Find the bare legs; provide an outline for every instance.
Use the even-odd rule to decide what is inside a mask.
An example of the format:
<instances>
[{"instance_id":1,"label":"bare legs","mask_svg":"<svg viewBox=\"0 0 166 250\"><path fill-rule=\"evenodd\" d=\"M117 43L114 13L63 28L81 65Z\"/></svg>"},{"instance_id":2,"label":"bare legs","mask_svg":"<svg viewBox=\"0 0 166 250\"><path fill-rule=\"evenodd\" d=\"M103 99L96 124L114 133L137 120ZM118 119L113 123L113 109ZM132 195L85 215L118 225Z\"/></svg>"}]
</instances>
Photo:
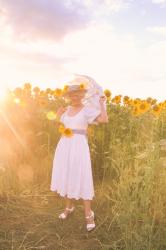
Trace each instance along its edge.
<instances>
[{"instance_id":1,"label":"bare legs","mask_svg":"<svg viewBox=\"0 0 166 250\"><path fill-rule=\"evenodd\" d=\"M91 200L83 200L84 206L85 217L91 215ZM87 223L94 223L94 219L92 217L88 219L86 219L87 221Z\"/></svg>"},{"instance_id":2,"label":"bare legs","mask_svg":"<svg viewBox=\"0 0 166 250\"><path fill-rule=\"evenodd\" d=\"M66 197L66 207L68 208L72 208L74 204L74 199L70 199Z\"/></svg>"},{"instance_id":3,"label":"bare legs","mask_svg":"<svg viewBox=\"0 0 166 250\"><path fill-rule=\"evenodd\" d=\"M91 211L91 201L89 200L83 200L84 206L84 208L85 216L89 216Z\"/></svg>"},{"instance_id":4,"label":"bare legs","mask_svg":"<svg viewBox=\"0 0 166 250\"><path fill-rule=\"evenodd\" d=\"M66 208L72 208L74 205L74 199L70 199L66 197ZM63 213L66 215L64 216L67 216L69 212L69 211L65 209Z\"/></svg>"},{"instance_id":5,"label":"bare legs","mask_svg":"<svg viewBox=\"0 0 166 250\"><path fill-rule=\"evenodd\" d=\"M85 217L91 215L91 200L83 200L84 208ZM72 208L74 205L74 200L76 199L70 199L66 197L66 207L68 208ZM87 221L87 223L94 223L94 219L92 217L88 219L86 219ZM68 215L69 211L68 210L64 210L65 215Z\"/></svg>"}]
</instances>

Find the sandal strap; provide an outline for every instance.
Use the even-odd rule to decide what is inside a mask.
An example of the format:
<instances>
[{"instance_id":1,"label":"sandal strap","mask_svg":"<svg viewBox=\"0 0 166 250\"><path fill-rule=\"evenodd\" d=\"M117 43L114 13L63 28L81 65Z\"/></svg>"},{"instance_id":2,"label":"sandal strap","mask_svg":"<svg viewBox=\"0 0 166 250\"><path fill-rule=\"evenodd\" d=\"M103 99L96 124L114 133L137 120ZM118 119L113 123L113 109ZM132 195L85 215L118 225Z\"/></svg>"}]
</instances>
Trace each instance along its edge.
<instances>
[{"instance_id":1,"label":"sandal strap","mask_svg":"<svg viewBox=\"0 0 166 250\"><path fill-rule=\"evenodd\" d=\"M95 223L89 223L88 225L87 223L87 228L92 227L96 226L95 225Z\"/></svg>"},{"instance_id":2,"label":"sandal strap","mask_svg":"<svg viewBox=\"0 0 166 250\"><path fill-rule=\"evenodd\" d=\"M75 207L74 206L71 208L66 207L65 209L68 211L72 212L73 211Z\"/></svg>"},{"instance_id":3,"label":"sandal strap","mask_svg":"<svg viewBox=\"0 0 166 250\"><path fill-rule=\"evenodd\" d=\"M84 217L87 219L94 217L94 213L95 212L91 211L91 215Z\"/></svg>"},{"instance_id":4,"label":"sandal strap","mask_svg":"<svg viewBox=\"0 0 166 250\"><path fill-rule=\"evenodd\" d=\"M61 213L59 216L59 218L64 218L62 219L66 218L66 217L65 213Z\"/></svg>"}]
</instances>

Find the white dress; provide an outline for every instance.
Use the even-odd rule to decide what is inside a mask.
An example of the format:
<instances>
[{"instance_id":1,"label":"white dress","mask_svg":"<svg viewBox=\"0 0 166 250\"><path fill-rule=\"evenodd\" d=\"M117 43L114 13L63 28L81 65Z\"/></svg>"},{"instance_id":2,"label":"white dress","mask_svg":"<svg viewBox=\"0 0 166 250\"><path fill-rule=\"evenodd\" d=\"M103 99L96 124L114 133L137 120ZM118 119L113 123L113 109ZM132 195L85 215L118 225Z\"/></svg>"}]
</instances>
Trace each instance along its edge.
<instances>
[{"instance_id":1,"label":"white dress","mask_svg":"<svg viewBox=\"0 0 166 250\"><path fill-rule=\"evenodd\" d=\"M93 178L91 164L90 152L87 137L83 134L75 134L71 137L61 136L61 137L56 147L53 162L51 182L50 189L52 191L56 191L59 195L64 197L73 198L77 200L81 198L85 200L92 200L94 196L94 191ZM86 106L84 106L77 114L73 116L69 116L68 113L70 107L69 105L67 109L61 116L60 121L67 127L73 129L83 129L87 130L89 124L91 124L100 113L102 111Z\"/></svg>"}]
</instances>

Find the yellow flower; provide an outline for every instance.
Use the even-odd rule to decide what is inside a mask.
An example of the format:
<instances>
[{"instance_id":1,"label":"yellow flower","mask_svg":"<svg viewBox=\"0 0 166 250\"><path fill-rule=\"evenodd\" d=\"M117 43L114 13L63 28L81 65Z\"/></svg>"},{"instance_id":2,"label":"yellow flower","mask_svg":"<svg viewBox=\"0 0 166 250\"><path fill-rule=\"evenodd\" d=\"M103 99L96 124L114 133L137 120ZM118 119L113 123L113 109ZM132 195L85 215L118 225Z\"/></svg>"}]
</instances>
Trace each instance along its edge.
<instances>
[{"instance_id":1,"label":"yellow flower","mask_svg":"<svg viewBox=\"0 0 166 250\"><path fill-rule=\"evenodd\" d=\"M37 94L40 92L40 88L38 87L34 87L33 90L34 93Z\"/></svg>"},{"instance_id":2,"label":"yellow flower","mask_svg":"<svg viewBox=\"0 0 166 250\"><path fill-rule=\"evenodd\" d=\"M58 131L62 134L63 134L65 130L65 127L62 123L59 127Z\"/></svg>"},{"instance_id":3,"label":"yellow flower","mask_svg":"<svg viewBox=\"0 0 166 250\"><path fill-rule=\"evenodd\" d=\"M112 100L113 103L120 104L121 100L121 95L116 95L118 96L115 96Z\"/></svg>"},{"instance_id":4,"label":"yellow flower","mask_svg":"<svg viewBox=\"0 0 166 250\"><path fill-rule=\"evenodd\" d=\"M159 116L162 109L160 105L155 104L152 108L151 112L152 112L153 115L158 116Z\"/></svg>"},{"instance_id":5,"label":"yellow flower","mask_svg":"<svg viewBox=\"0 0 166 250\"><path fill-rule=\"evenodd\" d=\"M141 114L140 113L138 107L134 107L133 111L132 109L132 114L133 116L137 116Z\"/></svg>"},{"instance_id":6,"label":"yellow flower","mask_svg":"<svg viewBox=\"0 0 166 250\"><path fill-rule=\"evenodd\" d=\"M85 83L81 83L79 86L81 90L84 90L86 88L86 84Z\"/></svg>"},{"instance_id":7,"label":"yellow flower","mask_svg":"<svg viewBox=\"0 0 166 250\"><path fill-rule=\"evenodd\" d=\"M65 94L67 91L69 87L68 85L64 85L64 87L62 91L62 94Z\"/></svg>"},{"instance_id":8,"label":"yellow flower","mask_svg":"<svg viewBox=\"0 0 166 250\"><path fill-rule=\"evenodd\" d=\"M65 136L69 137L73 136L73 131L69 128L65 128L64 133Z\"/></svg>"},{"instance_id":9,"label":"yellow flower","mask_svg":"<svg viewBox=\"0 0 166 250\"><path fill-rule=\"evenodd\" d=\"M157 100L155 99L153 99L151 103L153 105L157 104Z\"/></svg>"},{"instance_id":10,"label":"yellow flower","mask_svg":"<svg viewBox=\"0 0 166 250\"><path fill-rule=\"evenodd\" d=\"M31 85L30 83L25 83L24 85L24 89L30 90L32 86Z\"/></svg>"},{"instance_id":11,"label":"yellow flower","mask_svg":"<svg viewBox=\"0 0 166 250\"><path fill-rule=\"evenodd\" d=\"M163 103L163 107L166 108L166 99Z\"/></svg>"},{"instance_id":12,"label":"yellow flower","mask_svg":"<svg viewBox=\"0 0 166 250\"><path fill-rule=\"evenodd\" d=\"M61 123L59 127L59 132L63 135L67 137L69 137L73 136L73 132L72 129L65 127L63 123Z\"/></svg>"},{"instance_id":13,"label":"yellow flower","mask_svg":"<svg viewBox=\"0 0 166 250\"><path fill-rule=\"evenodd\" d=\"M62 94L62 89L58 88L56 88L54 92L54 96L60 97Z\"/></svg>"},{"instance_id":14,"label":"yellow flower","mask_svg":"<svg viewBox=\"0 0 166 250\"><path fill-rule=\"evenodd\" d=\"M110 90L106 89L105 91L104 89L104 93L107 98L110 98L111 96L111 94Z\"/></svg>"},{"instance_id":15,"label":"yellow flower","mask_svg":"<svg viewBox=\"0 0 166 250\"><path fill-rule=\"evenodd\" d=\"M49 88L47 88L45 92L48 94L51 94L51 89Z\"/></svg>"},{"instance_id":16,"label":"yellow flower","mask_svg":"<svg viewBox=\"0 0 166 250\"><path fill-rule=\"evenodd\" d=\"M130 106L134 106L134 100L132 98L128 100L128 105Z\"/></svg>"},{"instance_id":17,"label":"yellow flower","mask_svg":"<svg viewBox=\"0 0 166 250\"><path fill-rule=\"evenodd\" d=\"M153 100L151 97L148 97L146 100L147 102L151 104Z\"/></svg>"},{"instance_id":18,"label":"yellow flower","mask_svg":"<svg viewBox=\"0 0 166 250\"><path fill-rule=\"evenodd\" d=\"M133 100L133 105L136 106L138 106L140 104L140 100L136 99Z\"/></svg>"},{"instance_id":19,"label":"yellow flower","mask_svg":"<svg viewBox=\"0 0 166 250\"><path fill-rule=\"evenodd\" d=\"M22 97L23 95L23 90L19 87L15 88L15 90L13 92L16 97Z\"/></svg>"},{"instance_id":20,"label":"yellow flower","mask_svg":"<svg viewBox=\"0 0 166 250\"><path fill-rule=\"evenodd\" d=\"M148 111L150 109L150 105L147 101L143 101L138 104L138 108L140 113L144 113Z\"/></svg>"},{"instance_id":21,"label":"yellow flower","mask_svg":"<svg viewBox=\"0 0 166 250\"><path fill-rule=\"evenodd\" d=\"M130 98L128 96L124 96L123 99L123 103L125 104L129 104L130 102Z\"/></svg>"}]
</instances>

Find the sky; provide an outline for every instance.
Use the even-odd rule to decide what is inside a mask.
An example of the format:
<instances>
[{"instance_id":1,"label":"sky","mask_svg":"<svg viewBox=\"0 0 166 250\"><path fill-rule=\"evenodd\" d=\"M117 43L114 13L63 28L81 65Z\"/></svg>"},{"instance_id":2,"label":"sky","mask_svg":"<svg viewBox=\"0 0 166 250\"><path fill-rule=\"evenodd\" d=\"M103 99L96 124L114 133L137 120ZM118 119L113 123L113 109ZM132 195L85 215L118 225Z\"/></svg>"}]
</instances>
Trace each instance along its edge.
<instances>
[{"instance_id":1,"label":"sky","mask_svg":"<svg viewBox=\"0 0 166 250\"><path fill-rule=\"evenodd\" d=\"M29 82L34 86L38 86L44 89L49 87L53 89L62 87L72 78L73 74L82 74L90 76L96 80L104 89L110 89L113 95L127 95L133 98L139 97L144 98L151 97L161 101L166 99L166 56L166 0L92 0L30 0L26 1L22 0L0 0L0 93L7 88L14 89L15 87L22 86L25 82Z\"/></svg>"}]
</instances>

